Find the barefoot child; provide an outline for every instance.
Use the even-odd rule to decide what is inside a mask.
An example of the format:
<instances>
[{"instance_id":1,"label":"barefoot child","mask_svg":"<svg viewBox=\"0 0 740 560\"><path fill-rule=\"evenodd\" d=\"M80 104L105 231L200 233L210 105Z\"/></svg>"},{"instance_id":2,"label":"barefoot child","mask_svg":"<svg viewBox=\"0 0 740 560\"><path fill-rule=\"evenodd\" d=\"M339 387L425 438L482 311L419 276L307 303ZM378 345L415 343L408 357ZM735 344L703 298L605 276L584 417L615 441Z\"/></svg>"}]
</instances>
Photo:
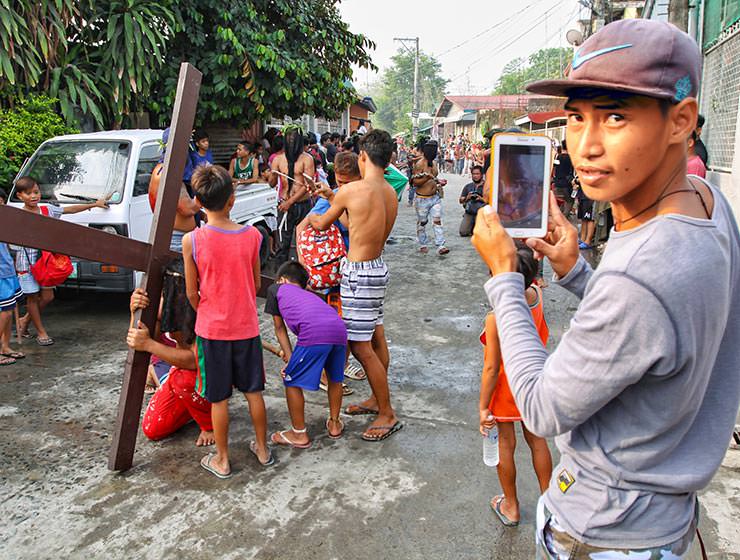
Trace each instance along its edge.
<instances>
[{"instance_id":1,"label":"barefoot child","mask_svg":"<svg viewBox=\"0 0 740 560\"><path fill-rule=\"evenodd\" d=\"M26 356L21 352L13 351L10 346L11 334L11 325L17 302L23 294L18 281L13 260L6 244L0 242L0 366L11 365ZM4 190L0 188L0 205L7 203L7 195Z\"/></svg>"},{"instance_id":2,"label":"barefoot child","mask_svg":"<svg viewBox=\"0 0 740 560\"><path fill-rule=\"evenodd\" d=\"M344 426L339 416L341 406L347 339L347 331L343 321L336 311L315 294L307 290L308 274L301 264L291 261L283 264L277 273L277 282L270 287L266 299L265 312L273 316L275 332L287 364L283 370L286 395L292 426L291 430L279 431L271 436L272 443L304 449L311 446L311 441L307 434L304 419L304 401L303 390L318 391L322 372L327 371L330 415L325 424L330 439L339 439L342 435ZM296 347L292 349L287 331L288 327L297 337Z\"/></svg>"},{"instance_id":3,"label":"barefoot child","mask_svg":"<svg viewBox=\"0 0 740 560\"><path fill-rule=\"evenodd\" d=\"M208 224L189 233L183 238L183 251L187 296L197 315L195 328L199 377L195 384L202 396L212 403L212 417L217 453L204 456L200 466L221 479L232 475L229 460L228 437L229 419L228 404L233 385L246 396L257 441L250 442L250 449L264 467L275 463L266 443L266 412L262 394L265 379L256 303L256 293L260 284L260 267L259 252L261 236L258 230L249 225L243 226L230 220L229 214L234 204L234 189L229 171L219 166L200 166L193 174L192 183L197 199L205 209L208 217Z\"/></svg>"},{"instance_id":4,"label":"barefoot child","mask_svg":"<svg viewBox=\"0 0 740 560\"><path fill-rule=\"evenodd\" d=\"M17 249L15 265L21 287L26 298L27 313L20 320L21 335L30 339L28 332L29 323L33 322L37 332L36 340L39 345L44 346L52 345L54 341L47 333L41 319L41 313L54 298L53 287L40 287L31 273L31 268L36 262L40 256L40 250L31 248L13 247ZM58 206L50 205L39 206L42 194L36 180L29 176L25 176L18 179L15 184L15 194L24 203L23 210L59 219L64 214L72 214L95 208L107 208L107 200L102 198L93 203Z\"/></svg>"},{"instance_id":5,"label":"barefoot child","mask_svg":"<svg viewBox=\"0 0 740 560\"><path fill-rule=\"evenodd\" d=\"M515 526L519 524L520 515L516 484L516 468L514 458L516 443L514 422L521 421L525 440L531 451L533 464L541 492L547 489L552 469L552 461L546 441L530 432L524 424L509 387L503 365L495 315L492 311L486 316L485 329L480 341L485 345L485 358L480 391L480 432L486 437L489 431L496 423L499 433L499 453L500 461L497 468L499 480L503 490L503 495L494 496L490 504L494 512L505 526ZM543 344L547 343L549 332L544 316L541 290L534 284L538 266L530 248L523 247L517 250L517 270L524 275L525 294L534 322Z\"/></svg>"}]
</instances>

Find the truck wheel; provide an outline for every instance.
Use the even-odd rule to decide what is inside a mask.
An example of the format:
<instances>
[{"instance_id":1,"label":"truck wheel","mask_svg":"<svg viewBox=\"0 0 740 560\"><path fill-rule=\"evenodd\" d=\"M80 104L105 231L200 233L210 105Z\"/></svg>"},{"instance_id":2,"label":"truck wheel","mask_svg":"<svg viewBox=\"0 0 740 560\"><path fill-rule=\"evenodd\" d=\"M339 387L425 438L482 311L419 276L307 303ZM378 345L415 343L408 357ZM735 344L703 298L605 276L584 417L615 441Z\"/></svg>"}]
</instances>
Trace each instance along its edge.
<instances>
[{"instance_id":1,"label":"truck wheel","mask_svg":"<svg viewBox=\"0 0 740 560\"><path fill-rule=\"evenodd\" d=\"M261 267L264 268L266 264L270 254L269 247L269 240L271 235L268 228L264 224L260 223L255 226L262 236L262 240L259 254Z\"/></svg>"}]
</instances>

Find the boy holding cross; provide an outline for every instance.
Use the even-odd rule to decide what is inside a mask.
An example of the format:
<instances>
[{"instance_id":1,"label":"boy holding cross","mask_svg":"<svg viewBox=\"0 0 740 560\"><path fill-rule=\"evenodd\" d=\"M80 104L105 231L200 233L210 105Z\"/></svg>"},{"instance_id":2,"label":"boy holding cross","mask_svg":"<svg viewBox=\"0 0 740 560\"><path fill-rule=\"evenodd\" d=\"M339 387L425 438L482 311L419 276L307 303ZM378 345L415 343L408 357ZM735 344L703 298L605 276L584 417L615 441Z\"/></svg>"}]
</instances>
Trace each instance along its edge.
<instances>
[{"instance_id":1,"label":"boy holding cross","mask_svg":"<svg viewBox=\"0 0 740 560\"><path fill-rule=\"evenodd\" d=\"M526 241L538 254L549 258L558 283L582 299L569 328L549 360L536 331L522 292L522 276L516 272L516 247L489 206L480 210L472 241L493 274L484 287L494 309L510 386L525 423L537 436L554 437L562 456L537 511L538 558L603 559L634 557L686 558L695 536L699 510L696 494L708 484L725 455L740 402L740 299L740 234L727 200L716 188L686 173L687 142L697 123L701 55L694 40L668 23L640 19L613 22L589 38L576 53L569 78L533 83L529 91L566 97L567 141L572 162L588 198L611 202L616 227L597 270L593 270L578 252L578 234L561 213L551 195L549 236Z\"/></svg>"}]
</instances>

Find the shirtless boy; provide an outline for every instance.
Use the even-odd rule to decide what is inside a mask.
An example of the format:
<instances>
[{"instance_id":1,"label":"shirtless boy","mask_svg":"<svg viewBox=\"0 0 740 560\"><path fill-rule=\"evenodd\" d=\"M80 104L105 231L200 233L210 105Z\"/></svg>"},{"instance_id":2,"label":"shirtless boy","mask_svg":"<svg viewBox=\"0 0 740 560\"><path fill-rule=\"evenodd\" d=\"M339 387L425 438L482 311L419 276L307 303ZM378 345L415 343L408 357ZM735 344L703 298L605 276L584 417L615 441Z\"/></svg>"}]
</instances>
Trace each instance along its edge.
<instances>
[{"instance_id":1,"label":"shirtless boy","mask_svg":"<svg viewBox=\"0 0 740 560\"><path fill-rule=\"evenodd\" d=\"M302 131L299 127L287 127L284 131L284 152L273 159L271 166L271 171L276 171L291 178L289 179L282 178L288 181L287 198L279 203L278 209L283 215L287 213L287 231L282 231L277 254L278 260L287 260L296 228L311 210L310 196L303 173L313 178L315 173L314 160L310 155L304 152L304 137ZM278 173L271 173L269 180L271 186L275 187L280 176Z\"/></svg>"},{"instance_id":2,"label":"shirtless boy","mask_svg":"<svg viewBox=\"0 0 740 560\"><path fill-rule=\"evenodd\" d=\"M383 307L389 272L382 258L382 251L396 219L398 204L396 193L384 178L384 170L388 166L393 149L393 141L387 132L375 128L359 140L360 153L358 162L362 179L344 186L335 193L319 184L317 194L327 198L332 205L324 215L311 214L308 221L316 229L327 230L345 211L349 218L350 243L348 256L342 267L341 294L344 320L347 327L350 350L365 370L374 396L360 404L346 409L347 414L377 414L375 421L370 424L361 437L367 441L381 441L401 429L402 425L396 416L390 402L388 379L389 354L384 334Z\"/></svg>"}]
</instances>

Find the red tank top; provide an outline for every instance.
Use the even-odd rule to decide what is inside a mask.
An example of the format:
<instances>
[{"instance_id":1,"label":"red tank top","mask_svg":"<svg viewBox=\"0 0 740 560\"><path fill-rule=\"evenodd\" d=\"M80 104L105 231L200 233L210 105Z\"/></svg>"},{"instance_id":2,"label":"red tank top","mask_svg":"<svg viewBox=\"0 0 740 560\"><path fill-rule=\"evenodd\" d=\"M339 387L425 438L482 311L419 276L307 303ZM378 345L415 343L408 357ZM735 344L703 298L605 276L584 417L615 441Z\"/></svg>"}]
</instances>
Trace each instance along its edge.
<instances>
[{"instance_id":1,"label":"red tank top","mask_svg":"<svg viewBox=\"0 0 740 560\"><path fill-rule=\"evenodd\" d=\"M256 294L253 269L259 253L262 237L257 229L248 225L238 230L226 230L209 225L193 230L191 235L194 258L198 272L200 298L196 321L195 331L198 336L211 340L243 340L253 338L259 335L259 325L256 304Z\"/></svg>"},{"instance_id":2,"label":"red tank top","mask_svg":"<svg viewBox=\"0 0 740 560\"><path fill-rule=\"evenodd\" d=\"M489 404L489 410L493 415L497 421L507 422L520 421L521 415L518 409L511 391L502 361L500 367L498 378L492 397ZM533 316L534 323L543 344L546 346L549 336L549 329L544 317L543 296L541 290L537 285L531 286L536 290L538 298L534 306L530 306L530 310ZM480 336L480 340L482 344L486 344L485 328Z\"/></svg>"}]
</instances>

